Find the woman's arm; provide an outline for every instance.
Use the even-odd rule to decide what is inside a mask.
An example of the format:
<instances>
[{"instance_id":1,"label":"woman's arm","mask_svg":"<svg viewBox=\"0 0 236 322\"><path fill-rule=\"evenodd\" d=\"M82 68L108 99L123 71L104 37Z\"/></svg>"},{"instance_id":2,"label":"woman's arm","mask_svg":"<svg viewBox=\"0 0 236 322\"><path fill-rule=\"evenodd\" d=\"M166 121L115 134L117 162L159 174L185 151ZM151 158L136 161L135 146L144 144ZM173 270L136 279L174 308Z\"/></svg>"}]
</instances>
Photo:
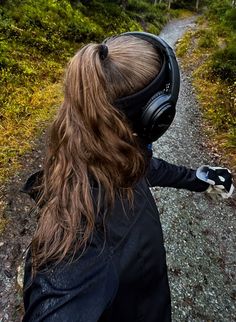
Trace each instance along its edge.
<instances>
[{"instance_id":1,"label":"woman's arm","mask_svg":"<svg viewBox=\"0 0 236 322\"><path fill-rule=\"evenodd\" d=\"M180 188L198 192L206 191L210 185L207 183L202 181L196 177L196 170L190 169L183 166L178 166L167 162L163 160L152 157L149 164L146 174L146 178L149 186L152 187L156 186L167 187Z\"/></svg>"}]
</instances>

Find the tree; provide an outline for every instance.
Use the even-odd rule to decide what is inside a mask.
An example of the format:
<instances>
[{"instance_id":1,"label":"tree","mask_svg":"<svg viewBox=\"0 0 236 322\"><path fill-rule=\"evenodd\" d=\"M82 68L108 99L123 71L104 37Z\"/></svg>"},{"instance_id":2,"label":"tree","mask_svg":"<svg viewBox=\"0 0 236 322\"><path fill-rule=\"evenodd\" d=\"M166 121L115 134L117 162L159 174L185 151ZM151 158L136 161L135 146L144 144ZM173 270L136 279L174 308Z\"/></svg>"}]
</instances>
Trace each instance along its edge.
<instances>
[{"instance_id":1,"label":"tree","mask_svg":"<svg viewBox=\"0 0 236 322\"><path fill-rule=\"evenodd\" d=\"M128 4L128 0L121 0L119 1L121 5L122 5L125 9Z\"/></svg>"},{"instance_id":2,"label":"tree","mask_svg":"<svg viewBox=\"0 0 236 322\"><path fill-rule=\"evenodd\" d=\"M81 3L85 5L90 3L93 1L91 0L69 0L72 6L76 6L77 4Z\"/></svg>"},{"instance_id":3,"label":"tree","mask_svg":"<svg viewBox=\"0 0 236 322\"><path fill-rule=\"evenodd\" d=\"M196 4L195 8L198 13L199 7L199 1L201 0L196 0Z\"/></svg>"}]
</instances>

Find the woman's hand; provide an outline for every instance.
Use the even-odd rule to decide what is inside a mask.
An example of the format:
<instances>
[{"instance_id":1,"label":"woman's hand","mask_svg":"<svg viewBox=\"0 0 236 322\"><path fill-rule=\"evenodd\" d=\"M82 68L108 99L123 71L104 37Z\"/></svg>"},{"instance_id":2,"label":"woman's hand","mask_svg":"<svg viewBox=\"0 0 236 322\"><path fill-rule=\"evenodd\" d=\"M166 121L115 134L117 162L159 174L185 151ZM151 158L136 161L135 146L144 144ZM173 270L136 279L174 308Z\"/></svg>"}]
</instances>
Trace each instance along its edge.
<instances>
[{"instance_id":1,"label":"woman's hand","mask_svg":"<svg viewBox=\"0 0 236 322\"><path fill-rule=\"evenodd\" d=\"M233 193L234 189L233 180L231 172L229 169L220 167L213 167L206 165L204 165L197 169L196 176L201 180L207 183L209 183L209 188L205 191L208 193L212 195L220 196L225 199L231 197Z\"/></svg>"}]
</instances>

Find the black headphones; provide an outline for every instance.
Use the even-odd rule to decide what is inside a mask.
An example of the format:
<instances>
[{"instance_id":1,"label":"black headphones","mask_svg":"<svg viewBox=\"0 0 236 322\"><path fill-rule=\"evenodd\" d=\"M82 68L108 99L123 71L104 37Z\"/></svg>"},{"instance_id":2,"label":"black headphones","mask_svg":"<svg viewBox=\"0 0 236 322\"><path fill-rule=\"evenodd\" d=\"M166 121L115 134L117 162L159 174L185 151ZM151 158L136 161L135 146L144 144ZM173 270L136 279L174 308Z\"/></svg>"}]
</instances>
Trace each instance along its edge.
<instances>
[{"instance_id":1,"label":"black headphones","mask_svg":"<svg viewBox=\"0 0 236 322\"><path fill-rule=\"evenodd\" d=\"M174 118L176 110L175 108L178 98L180 83L180 77L178 64L174 53L171 47L162 39L156 35L144 32L127 32L120 35L123 36L134 36L142 39L152 44L157 50L162 60L162 66L160 71L153 81L143 89L129 96L123 97L115 101L114 104L118 109L122 111L130 122L134 131L143 139L148 143L156 141L170 126Z\"/></svg>"}]
</instances>

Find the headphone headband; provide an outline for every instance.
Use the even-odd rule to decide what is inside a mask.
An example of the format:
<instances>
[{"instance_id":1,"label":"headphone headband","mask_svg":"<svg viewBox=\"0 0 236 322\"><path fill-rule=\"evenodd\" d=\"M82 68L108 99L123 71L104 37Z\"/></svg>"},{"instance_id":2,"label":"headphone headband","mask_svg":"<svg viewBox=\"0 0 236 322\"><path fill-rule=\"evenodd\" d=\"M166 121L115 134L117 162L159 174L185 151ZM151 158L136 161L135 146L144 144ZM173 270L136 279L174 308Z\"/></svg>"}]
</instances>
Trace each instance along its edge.
<instances>
[{"instance_id":1,"label":"headphone headband","mask_svg":"<svg viewBox=\"0 0 236 322\"><path fill-rule=\"evenodd\" d=\"M135 93L128 96L117 99L114 103L115 106L123 110L123 108L138 109L142 107L147 103L151 96L155 94L163 85L168 73L168 78L170 81L170 87L168 91L170 94L170 99L173 103L177 102L179 90L180 80L179 70L175 55L171 47L161 38L153 34L145 32L127 32L120 35L121 36L134 36L142 39L150 43L158 50L158 54L162 56L162 66L160 71L153 81L149 84L143 89Z\"/></svg>"},{"instance_id":2,"label":"headphone headband","mask_svg":"<svg viewBox=\"0 0 236 322\"><path fill-rule=\"evenodd\" d=\"M161 38L153 34L145 32L127 32L120 35L121 36L133 36L144 40L152 44L156 50L162 61L161 69L153 81L141 90L128 96L117 99L114 103L115 106L122 111L131 122L139 135L145 138L149 141L154 141L164 133L170 125L173 120L175 113L175 106L178 98L180 83L180 77L178 65L175 55L171 47Z\"/></svg>"},{"instance_id":3,"label":"headphone headband","mask_svg":"<svg viewBox=\"0 0 236 322\"><path fill-rule=\"evenodd\" d=\"M143 109L143 108L150 99L157 91L162 89L164 82L166 78L166 58L163 56L161 69L158 75L147 86L139 91L128 96L117 99L114 103L115 106L119 109L126 114L127 117L131 116L133 119L137 114L137 116L141 114Z\"/></svg>"}]
</instances>

